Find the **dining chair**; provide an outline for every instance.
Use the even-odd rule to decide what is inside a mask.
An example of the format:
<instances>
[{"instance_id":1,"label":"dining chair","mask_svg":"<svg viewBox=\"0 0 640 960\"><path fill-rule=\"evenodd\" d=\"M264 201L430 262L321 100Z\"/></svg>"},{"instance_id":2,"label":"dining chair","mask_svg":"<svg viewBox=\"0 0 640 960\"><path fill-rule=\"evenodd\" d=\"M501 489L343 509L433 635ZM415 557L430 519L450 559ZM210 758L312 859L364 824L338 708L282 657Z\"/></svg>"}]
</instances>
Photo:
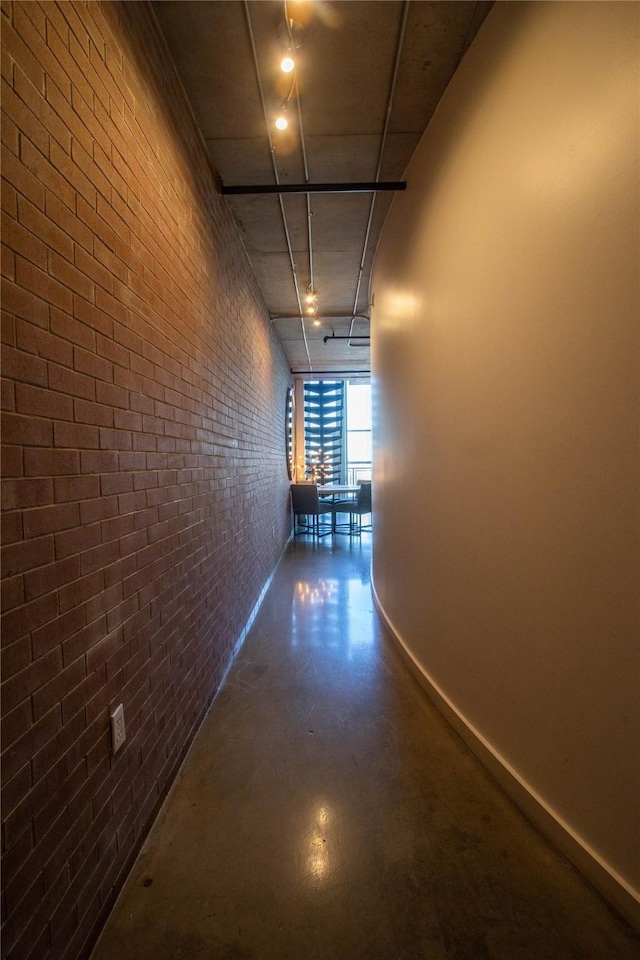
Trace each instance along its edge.
<instances>
[{"instance_id":1,"label":"dining chair","mask_svg":"<svg viewBox=\"0 0 640 960\"><path fill-rule=\"evenodd\" d=\"M371 481L361 481L356 500L339 500L330 505L333 515L332 528L334 532L340 532L336 522L336 515L340 513L348 513L350 517L348 527L348 533L360 535L365 530L371 530L371 523L363 527L362 519L363 515L372 514ZM354 517L358 518L356 523Z\"/></svg>"},{"instance_id":2,"label":"dining chair","mask_svg":"<svg viewBox=\"0 0 640 960\"><path fill-rule=\"evenodd\" d=\"M321 529L320 517L324 515L330 515L332 511L331 505L320 502L317 484L313 483L292 483L290 488L292 505L294 517L294 533L311 531L315 537L320 537L332 532L332 525L328 526L326 530ZM300 517L308 518L303 523L299 522ZM312 519L309 526L308 517Z\"/></svg>"}]
</instances>

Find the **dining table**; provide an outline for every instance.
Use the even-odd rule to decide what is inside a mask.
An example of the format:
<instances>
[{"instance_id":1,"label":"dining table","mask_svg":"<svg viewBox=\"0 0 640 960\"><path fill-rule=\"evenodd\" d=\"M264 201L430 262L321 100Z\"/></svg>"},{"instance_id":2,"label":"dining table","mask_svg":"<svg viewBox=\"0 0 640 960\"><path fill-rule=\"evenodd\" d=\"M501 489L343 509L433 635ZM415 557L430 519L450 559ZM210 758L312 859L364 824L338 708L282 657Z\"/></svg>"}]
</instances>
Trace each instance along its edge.
<instances>
[{"instance_id":1,"label":"dining table","mask_svg":"<svg viewBox=\"0 0 640 960\"><path fill-rule=\"evenodd\" d=\"M335 500L351 495L355 495L359 492L360 486L352 484L331 484L318 485L318 494L323 499L331 497Z\"/></svg>"}]
</instances>

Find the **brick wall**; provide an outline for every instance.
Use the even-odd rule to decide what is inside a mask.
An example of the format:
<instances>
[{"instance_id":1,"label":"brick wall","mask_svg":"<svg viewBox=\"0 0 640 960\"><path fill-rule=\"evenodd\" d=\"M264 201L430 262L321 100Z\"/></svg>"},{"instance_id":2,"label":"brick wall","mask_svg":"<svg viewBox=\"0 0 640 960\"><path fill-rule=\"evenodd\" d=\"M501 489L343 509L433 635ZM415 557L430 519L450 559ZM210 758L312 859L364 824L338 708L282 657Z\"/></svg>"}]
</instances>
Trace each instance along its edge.
<instances>
[{"instance_id":1,"label":"brick wall","mask_svg":"<svg viewBox=\"0 0 640 960\"><path fill-rule=\"evenodd\" d=\"M288 536L288 490L284 446L285 390L290 377L225 204L216 194L213 177L148 4L2 1L3 485L3 955L12 960L85 957L217 686L236 643ZM114 758L110 750L109 709L124 702L127 744Z\"/></svg>"}]
</instances>

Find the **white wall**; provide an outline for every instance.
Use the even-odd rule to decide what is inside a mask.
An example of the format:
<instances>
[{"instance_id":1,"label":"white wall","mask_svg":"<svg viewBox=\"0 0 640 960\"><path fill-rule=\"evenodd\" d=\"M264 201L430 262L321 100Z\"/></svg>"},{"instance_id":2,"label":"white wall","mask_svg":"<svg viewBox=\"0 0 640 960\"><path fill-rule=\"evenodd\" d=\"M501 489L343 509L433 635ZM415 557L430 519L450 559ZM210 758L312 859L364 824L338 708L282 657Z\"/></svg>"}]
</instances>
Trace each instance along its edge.
<instances>
[{"instance_id":1,"label":"white wall","mask_svg":"<svg viewBox=\"0 0 640 960\"><path fill-rule=\"evenodd\" d=\"M638 470L638 5L630 2L497 3L449 88L407 172L408 190L395 198L377 254L372 289L375 299L372 328L375 452L374 583L381 609L424 676L438 688L467 723L617 880L640 889L638 854L639 769Z\"/></svg>"}]
</instances>

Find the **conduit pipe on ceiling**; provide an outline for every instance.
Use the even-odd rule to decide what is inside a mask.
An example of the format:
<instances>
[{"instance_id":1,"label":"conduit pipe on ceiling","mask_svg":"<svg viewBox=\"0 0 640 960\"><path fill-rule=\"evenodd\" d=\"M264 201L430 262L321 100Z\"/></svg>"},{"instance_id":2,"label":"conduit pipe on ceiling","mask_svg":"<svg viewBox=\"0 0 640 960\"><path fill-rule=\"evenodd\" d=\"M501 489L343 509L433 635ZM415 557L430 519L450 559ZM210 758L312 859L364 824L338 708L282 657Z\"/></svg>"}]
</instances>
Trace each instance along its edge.
<instances>
[{"instance_id":1,"label":"conduit pipe on ceiling","mask_svg":"<svg viewBox=\"0 0 640 960\"><path fill-rule=\"evenodd\" d=\"M310 194L307 190L306 197L308 232L309 264L309 287L310 291L315 291L313 256L312 223L313 213L311 207L311 199ZM301 98L296 73L296 95L298 118L305 182L306 187L310 181L302 119ZM286 8L286 0L285 1L285 10Z\"/></svg>"},{"instance_id":2,"label":"conduit pipe on ceiling","mask_svg":"<svg viewBox=\"0 0 640 960\"><path fill-rule=\"evenodd\" d=\"M248 0L244 0L244 7L246 20L251 46L255 73L260 96L274 174L276 184L281 185L275 157L275 150L270 131L268 115L260 73L254 37L249 10ZM305 349L309 366L309 372L313 372L304 323L302 306L295 262L292 249L289 230L281 193L278 197L283 225L290 261L296 297L300 312L299 317Z\"/></svg>"},{"instance_id":3,"label":"conduit pipe on ceiling","mask_svg":"<svg viewBox=\"0 0 640 960\"><path fill-rule=\"evenodd\" d=\"M407 21L410 0L405 0L396 48L394 67L390 89L387 103L387 107L376 172L375 181L379 181L383 157L395 92L396 84ZM352 333L358 301L370 233L377 194L373 192L371 201L368 220L357 282L353 308L353 317L349 332Z\"/></svg>"}]
</instances>

